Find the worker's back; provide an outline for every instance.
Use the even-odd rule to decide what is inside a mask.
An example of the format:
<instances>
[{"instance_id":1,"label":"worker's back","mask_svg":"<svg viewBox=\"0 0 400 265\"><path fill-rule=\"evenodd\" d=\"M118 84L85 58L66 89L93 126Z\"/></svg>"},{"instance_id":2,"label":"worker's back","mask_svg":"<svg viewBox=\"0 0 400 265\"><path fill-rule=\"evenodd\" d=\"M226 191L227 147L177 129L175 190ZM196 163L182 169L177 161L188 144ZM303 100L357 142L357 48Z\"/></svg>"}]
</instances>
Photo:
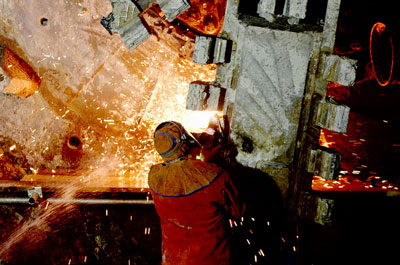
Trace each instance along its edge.
<instances>
[{"instance_id":1,"label":"worker's back","mask_svg":"<svg viewBox=\"0 0 400 265\"><path fill-rule=\"evenodd\" d=\"M231 232L229 227L228 218L239 218L243 210L238 201L236 189L234 188L226 171L214 164L197 160L184 159L170 164L159 164L152 167L149 176L149 185L151 189L157 213L160 217L162 229L162 260L164 265L189 265L193 264L212 265L225 265L231 264Z\"/></svg>"}]
</instances>

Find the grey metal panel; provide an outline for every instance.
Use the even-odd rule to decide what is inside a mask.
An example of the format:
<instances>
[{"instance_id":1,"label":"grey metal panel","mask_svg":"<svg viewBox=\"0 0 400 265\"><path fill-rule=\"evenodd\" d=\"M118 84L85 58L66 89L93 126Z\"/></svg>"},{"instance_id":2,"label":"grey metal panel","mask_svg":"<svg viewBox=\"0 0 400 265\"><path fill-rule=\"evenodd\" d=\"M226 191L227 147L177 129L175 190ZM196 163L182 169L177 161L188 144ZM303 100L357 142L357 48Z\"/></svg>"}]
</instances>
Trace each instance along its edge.
<instances>
[{"instance_id":1,"label":"grey metal panel","mask_svg":"<svg viewBox=\"0 0 400 265\"><path fill-rule=\"evenodd\" d=\"M232 121L232 138L240 149L238 159L265 161L287 164L292 161L303 96L309 61L314 49L314 38L312 34L297 33L284 31L276 31L265 28L248 27L240 39L241 45L241 62ZM241 148L246 137L252 140L253 149L250 153Z\"/></svg>"}]
</instances>

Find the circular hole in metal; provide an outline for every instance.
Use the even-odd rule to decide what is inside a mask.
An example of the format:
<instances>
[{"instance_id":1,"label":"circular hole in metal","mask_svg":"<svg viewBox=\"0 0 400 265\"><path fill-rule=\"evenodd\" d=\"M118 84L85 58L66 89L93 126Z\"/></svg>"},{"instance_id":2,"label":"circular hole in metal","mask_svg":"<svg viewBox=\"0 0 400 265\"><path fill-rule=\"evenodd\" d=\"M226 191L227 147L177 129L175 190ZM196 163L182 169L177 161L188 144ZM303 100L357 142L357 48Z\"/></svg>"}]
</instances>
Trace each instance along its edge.
<instances>
[{"instance_id":1,"label":"circular hole in metal","mask_svg":"<svg viewBox=\"0 0 400 265\"><path fill-rule=\"evenodd\" d=\"M81 140L77 137L75 136L71 136L73 137L70 137L67 143L68 143L68 147L72 149L78 149L81 144Z\"/></svg>"},{"instance_id":2,"label":"circular hole in metal","mask_svg":"<svg viewBox=\"0 0 400 265\"><path fill-rule=\"evenodd\" d=\"M40 24L43 26L47 26L48 24L48 19L46 17L42 17L40 20Z\"/></svg>"},{"instance_id":3,"label":"circular hole in metal","mask_svg":"<svg viewBox=\"0 0 400 265\"><path fill-rule=\"evenodd\" d=\"M34 198L29 198L28 201L29 204L32 205L36 202Z\"/></svg>"},{"instance_id":4,"label":"circular hole in metal","mask_svg":"<svg viewBox=\"0 0 400 265\"><path fill-rule=\"evenodd\" d=\"M389 84L392 78L393 69L394 63L394 53L392 36L384 23L378 22L374 24L371 30L369 52L370 50L370 58L374 75L377 81L381 86L385 86Z\"/></svg>"}]
</instances>

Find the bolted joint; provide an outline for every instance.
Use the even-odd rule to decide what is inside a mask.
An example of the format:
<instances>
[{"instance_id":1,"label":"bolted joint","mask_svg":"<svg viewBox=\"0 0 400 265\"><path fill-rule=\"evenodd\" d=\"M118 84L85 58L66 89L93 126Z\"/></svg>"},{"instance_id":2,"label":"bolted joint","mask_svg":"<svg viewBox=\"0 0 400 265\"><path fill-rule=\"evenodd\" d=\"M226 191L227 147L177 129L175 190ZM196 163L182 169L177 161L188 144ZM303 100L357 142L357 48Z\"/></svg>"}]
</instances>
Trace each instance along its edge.
<instances>
[{"instance_id":1,"label":"bolted joint","mask_svg":"<svg viewBox=\"0 0 400 265\"><path fill-rule=\"evenodd\" d=\"M310 173L321 176L323 178L333 180L338 178L338 172L340 167L341 159L341 154L334 149L320 147L316 149L311 148L308 152L308 156L306 170Z\"/></svg>"},{"instance_id":2,"label":"bolted joint","mask_svg":"<svg viewBox=\"0 0 400 265\"><path fill-rule=\"evenodd\" d=\"M226 91L224 88L218 87L214 85L205 83L192 83L189 85L189 89L187 98L186 109L195 110L199 110L222 111L224 104Z\"/></svg>"},{"instance_id":3,"label":"bolted joint","mask_svg":"<svg viewBox=\"0 0 400 265\"><path fill-rule=\"evenodd\" d=\"M347 105L340 104L332 99L328 98L321 100L317 101L314 107L314 111L313 124L318 127L327 129L336 132L341 133L345 133L347 130L348 120L350 111L350 107L346 106Z\"/></svg>"},{"instance_id":4,"label":"bolted joint","mask_svg":"<svg viewBox=\"0 0 400 265\"><path fill-rule=\"evenodd\" d=\"M232 51L232 41L221 38L210 37L206 36L196 36L195 43L195 48L193 58L193 62L202 65L213 63L220 64L226 63L230 62L230 59Z\"/></svg>"},{"instance_id":5,"label":"bolted joint","mask_svg":"<svg viewBox=\"0 0 400 265\"><path fill-rule=\"evenodd\" d=\"M183 13L188 9L190 8L190 4L189 1L185 0L157 0L157 2L168 21L171 22L177 17Z\"/></svg>"}]
</instances>

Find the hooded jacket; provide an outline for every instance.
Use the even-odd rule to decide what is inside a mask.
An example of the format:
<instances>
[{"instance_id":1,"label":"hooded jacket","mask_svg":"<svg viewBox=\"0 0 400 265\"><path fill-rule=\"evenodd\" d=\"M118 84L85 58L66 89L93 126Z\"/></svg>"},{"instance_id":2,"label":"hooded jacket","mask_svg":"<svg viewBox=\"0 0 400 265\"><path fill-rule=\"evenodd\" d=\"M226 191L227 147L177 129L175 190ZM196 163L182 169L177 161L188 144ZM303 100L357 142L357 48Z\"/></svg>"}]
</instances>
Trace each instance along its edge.
<instances>
[{"instance_id":1,"label":"hooded jacket","mask_svg":"<svg viewBox=\"0 0 400 265\"><path fill-rule=\"evenodd\" d=\"M156 210L160 217L162 233L162 265L227 265L232 264L231 255L231 230L229 224L229 218L238 219L242 215L244 208L239 201L237 192L227 172L217 165L199 160L187 158L184 152L178 153L163 160L167 162L152 166L149 173L148 183L151 190ZM183 150L189 150L188 146L184 146ZM170 149L166 144L163 149ZM160 144L155 142L156 149ZM163 138L168 140L168 136ZM168 132L171 136L173 133Z\"/></svg>"}]
</instances>

